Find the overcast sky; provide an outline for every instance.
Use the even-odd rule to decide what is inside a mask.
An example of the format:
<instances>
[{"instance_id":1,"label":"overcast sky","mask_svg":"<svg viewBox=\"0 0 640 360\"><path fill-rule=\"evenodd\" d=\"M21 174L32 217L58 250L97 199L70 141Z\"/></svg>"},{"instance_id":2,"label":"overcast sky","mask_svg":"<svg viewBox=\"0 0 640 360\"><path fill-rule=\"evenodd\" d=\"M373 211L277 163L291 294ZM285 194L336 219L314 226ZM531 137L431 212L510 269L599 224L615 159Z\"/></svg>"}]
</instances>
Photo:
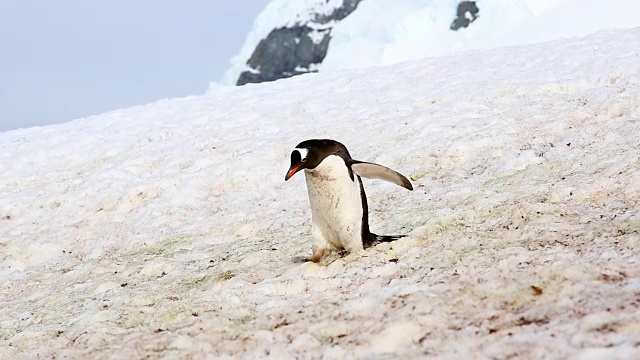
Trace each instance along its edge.
<instances>
[{"instance_id":1,"label":"overcast sky","mask_svg":"<svg viewBox=\"0 0 640 360\"><path fill-rule=\"evenodd\" d=\"M239 51L255 17L270 0L118 0L100 1L78 0L1 0L0 5L0 131L23 127L62 122L115 109L146 103L163 98L205 93L210 80L220 80L229 63L230 58Z\"/></svg>"}]
</instances>

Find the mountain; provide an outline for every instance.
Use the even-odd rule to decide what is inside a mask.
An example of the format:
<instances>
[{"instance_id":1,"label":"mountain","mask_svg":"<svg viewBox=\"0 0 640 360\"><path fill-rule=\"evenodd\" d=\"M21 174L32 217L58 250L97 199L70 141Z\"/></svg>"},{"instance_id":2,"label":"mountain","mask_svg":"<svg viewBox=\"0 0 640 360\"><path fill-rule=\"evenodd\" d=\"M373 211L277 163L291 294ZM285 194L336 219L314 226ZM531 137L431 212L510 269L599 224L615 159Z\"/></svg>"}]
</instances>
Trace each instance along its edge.
<instances>
[{"instance_id":1,"label":"mountain","mask_svg":"<svg viewBox=\"0 0 640 360\"><path fill-rule=\"evenodd\" d=\"M606 17L602 12L601 2L578 0L551 0L542 2L538 0L494 0L472 1L442 0L404 0L391 3L387 0L307 0L301 1L273 0L256 19L254 26L239 54L232 59L231 65L222 82L228 85L241 85L275 80L318 71L332 71L338 69L382 66L415 59L463 52L467 50L541 42L566 37L583 36L605 28L627 28L639 25L630 9L635 7L633 0L613 0L607 3Z\"/></svg>"},{"instance_id":2,"label":"mountain","mask_svg":"<svg viewBox=\"0 0 640 360\"><path fill-rule=\"evenodd\" d=\"M518 358L639 359L640 289L640 142L640 28L601 32L588 37L426 58L375 68L327 71L253 86L224 87L203 95L161 101L62 124L0 133L0 359L29 359L382 358L415 359ZM311 253L311 220L304 175L283 181L293 146L308 138L333 138L346 144L354 158L386 165L411 177L415 191L409 192L382 181L366 180L371 230L384 234L407 234L405 238L348 255L331 253L319 264L299 262Z\"/></svg>"},{"instance_id":3,"label":"mountain","mask_svg":"<svg viewBox=\"0 0 640 360\"><path fill-rule=\"evenodd\" d=\"M241 85L249 83L257 83L285 78L314 71L314 67L321 63L326 54L331 37L331 30L334 25L353 12L361 0L346 0L341 4L325 1L318 3L319 7L309 9L310 16L304 20L296 20L291 25L275 28L263 39L258 44L247 62L249 69L242 72L236 84Z\"/></svg>"}]
</instances>

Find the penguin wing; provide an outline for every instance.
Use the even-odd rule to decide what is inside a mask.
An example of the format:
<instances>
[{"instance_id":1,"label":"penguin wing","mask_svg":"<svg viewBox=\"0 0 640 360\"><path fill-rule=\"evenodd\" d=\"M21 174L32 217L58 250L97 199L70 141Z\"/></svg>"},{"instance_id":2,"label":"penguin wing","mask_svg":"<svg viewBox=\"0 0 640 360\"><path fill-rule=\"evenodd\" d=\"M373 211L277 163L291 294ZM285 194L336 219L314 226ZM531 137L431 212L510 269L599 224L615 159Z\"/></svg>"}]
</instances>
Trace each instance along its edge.
<instances>
[{"instance_id":1,"label":"penguin wing","mask_svg":"<svg viewBox=\"0 0 640 360\"><path fill-rule=\"evenodd\" d=\"M359 161L357 160L352 160L351 167L352 171L362 177L373 179L381 179L401 186L409 190L413 190L411 182L403 175L387 167L378 164Z\"/></svg>"}]
</instances>

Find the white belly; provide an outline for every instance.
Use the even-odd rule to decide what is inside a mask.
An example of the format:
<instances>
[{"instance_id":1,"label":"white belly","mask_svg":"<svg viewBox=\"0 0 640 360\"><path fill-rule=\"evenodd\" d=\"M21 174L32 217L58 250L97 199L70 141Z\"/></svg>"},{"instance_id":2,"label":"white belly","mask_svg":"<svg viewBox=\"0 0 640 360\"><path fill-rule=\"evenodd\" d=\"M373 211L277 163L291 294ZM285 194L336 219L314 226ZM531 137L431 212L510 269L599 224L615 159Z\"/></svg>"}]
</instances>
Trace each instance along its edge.
<instances>
[{"instance_id":1,"label":"white belly","mask_svg":"<svg viewBox=\"0 0 640 360\"><path fill-rule=\"evenodd\" d=\"M314 250L319 249L336 250L345 249L351 251L363 248L362 239L362 220L363 212L360 185L360 180L355 174L352 182L343 159L338 156L332 155L324 159L321 164L312 170L306 169L305 173L312 214Z\"/></svg>"}]
</instances>

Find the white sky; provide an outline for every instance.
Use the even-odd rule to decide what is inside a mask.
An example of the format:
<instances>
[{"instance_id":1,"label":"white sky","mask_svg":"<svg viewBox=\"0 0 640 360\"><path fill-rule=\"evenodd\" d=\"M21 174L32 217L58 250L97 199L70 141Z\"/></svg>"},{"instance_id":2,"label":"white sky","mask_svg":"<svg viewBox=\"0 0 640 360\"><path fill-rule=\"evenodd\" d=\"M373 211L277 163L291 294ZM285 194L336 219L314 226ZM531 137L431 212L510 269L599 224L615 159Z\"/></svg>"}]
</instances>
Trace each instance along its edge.
<instances>
[{"instance_id":1,"label":"white sky","mask_svg":"<svg viewBox=\"0 0 640 360\"><path fill-rule=\"evenodd\" d=\"M211 80L218 80L229 66L229 61L240 49L255 17L270 0L239 1L235 0L187 0L181 1L159 0L113 0L102 2L79 0L22 0L0 2L0 131L23 127L55 123L164 98L203 93Z\"/></svg>"}]
</instances>

